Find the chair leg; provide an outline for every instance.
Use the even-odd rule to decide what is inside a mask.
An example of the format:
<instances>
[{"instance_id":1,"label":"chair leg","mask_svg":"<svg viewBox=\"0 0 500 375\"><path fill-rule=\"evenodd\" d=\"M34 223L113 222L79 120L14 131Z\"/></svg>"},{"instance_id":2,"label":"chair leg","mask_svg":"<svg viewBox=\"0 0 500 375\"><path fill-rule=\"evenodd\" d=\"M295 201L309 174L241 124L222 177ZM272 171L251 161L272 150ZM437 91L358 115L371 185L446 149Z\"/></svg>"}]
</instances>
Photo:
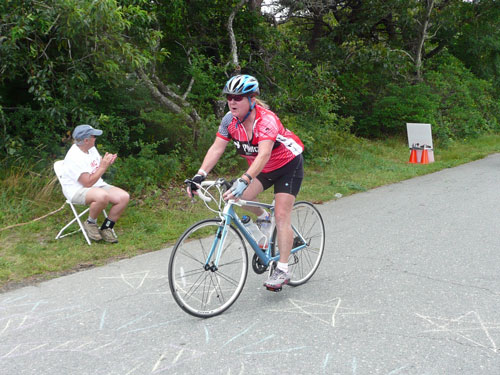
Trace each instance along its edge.
<instances>
[{"instance_id":1,"label":"chair leg","mask_svg":"<svg viewBox=\"0 0 500 375\"><path fill-rule=\"evenodd\" d=\"M89 208L86 209L79 214L77 212L72 203L68 201L65 202L70 205L70 207L75 217L73 220L72 220L60 230L55 239L59 239L78 232L81 230L88 244L91 245L91 242L86 232L80 219L80 217L90 210L89 209ZM63 235L63 232L71 225L75 222L76 220L80 228L76 231L75 231Z\"/></svg>"},{"instance_id":2,"label":"chair leg","mask_svg":"<svg viewBox=\"0 0 500 375\"><path fill-rule=\"evenodd\" d=\"M81 216L86 213L89 209L90 208L88 208L81 213L79 214L77 214L76 210L72 204L70 206L72 209L75 215L75 218L77 221L86 240L89 246L90 244L91 246L91 242L86 232L80 219L80 215Z\"/></svg>"},{"instance_id":3,"label":"chair leg","mask_svg":"<svg viewBox=\"0 0 500 375\"><path fill-rule=\"evenodd\" d=\"M64 237L69 234L62 235L63 232L77 220L76 216L74 219L70 221L67 225L62 228L58 234L55 239L63 238ZM86 212L85 210L82 214ZM79 231L82 229L80 228L78 231ZM74 233L76 232L71 232Z\"/></svg>"}]
</instances>

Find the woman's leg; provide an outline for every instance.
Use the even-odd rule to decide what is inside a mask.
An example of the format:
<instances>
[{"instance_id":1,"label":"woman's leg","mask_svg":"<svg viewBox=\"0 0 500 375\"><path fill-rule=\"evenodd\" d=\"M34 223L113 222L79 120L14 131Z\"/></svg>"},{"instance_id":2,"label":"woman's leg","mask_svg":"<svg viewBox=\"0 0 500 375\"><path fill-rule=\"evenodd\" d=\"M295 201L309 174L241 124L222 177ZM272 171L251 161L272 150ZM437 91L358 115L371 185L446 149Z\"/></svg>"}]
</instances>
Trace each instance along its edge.
<instances>
[{"instance_id":1,"label":"woman's leg","mask_svg":"<svg viewBox=\"0 0 500 375\"><path fill-rule=\"evenodd\" d=\"M294 195L286 193L277 193L275 196L275 216L278 239L278 246L280 253L280 262L284 263L288 263L288 259L293 245L293 231L291 225L291 214L295 199Z\"/></svg>"},{"instance_id":2,"label":"woman's leg","mask_svg":"<svg viewBox=\"0 0 500 375\"><path fill-rule=\"evenodd\" d=\"M245 200L254 201L257 197L263 190L263 188L262 184L258 179L254 179L252 182L244 192L241 198ZM262 214L264 212L262 208L250 206L243 206L244 209L248 211L253 213L258 216Z\"/></svg>"}]
</instances>

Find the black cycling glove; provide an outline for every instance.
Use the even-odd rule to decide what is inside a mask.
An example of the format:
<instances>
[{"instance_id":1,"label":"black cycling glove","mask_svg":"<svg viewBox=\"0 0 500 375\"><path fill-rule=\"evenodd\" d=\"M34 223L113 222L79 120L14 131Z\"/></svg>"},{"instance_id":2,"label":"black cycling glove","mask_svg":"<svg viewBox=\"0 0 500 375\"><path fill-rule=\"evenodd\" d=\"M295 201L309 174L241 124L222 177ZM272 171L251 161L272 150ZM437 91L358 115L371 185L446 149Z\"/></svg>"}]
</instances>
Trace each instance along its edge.
<instances>
[{"instance_id":1,"label":"black cycling glove","mask_svg":"<svg viewBox=\"0 0 500 375\"><path fill-rule=\"evenodd\" d=\"M188 180L185 181L185 182L188 186L188 193L192 196L194 191L198 190L199 186L198 188L197 183L198 185L205 180L206 177L200 174L196 174L192 179Z\"/></svg>"}]
</instances>

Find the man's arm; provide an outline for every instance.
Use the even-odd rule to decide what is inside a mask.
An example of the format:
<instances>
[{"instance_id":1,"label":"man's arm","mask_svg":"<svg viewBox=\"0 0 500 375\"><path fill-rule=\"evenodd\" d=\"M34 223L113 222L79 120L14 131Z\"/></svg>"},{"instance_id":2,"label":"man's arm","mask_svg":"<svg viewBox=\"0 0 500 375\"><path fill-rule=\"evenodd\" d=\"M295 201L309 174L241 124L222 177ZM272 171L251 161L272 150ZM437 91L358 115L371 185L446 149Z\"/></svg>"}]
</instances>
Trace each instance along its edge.
<instances>
[{"instance_id":1,"label":"man's arm","mask_svg":"<svg viewBox=\"0 0 500 375\"><path fill-rule=\"evenodd\" d=\"M113 163L116 158L116 154L106 153L102 159L98 168L95 172L91 174L86 172L81 174L77 181L85 187L89 188L93 186L104 174L111 164Z\"/></svg>"}]
</instances>

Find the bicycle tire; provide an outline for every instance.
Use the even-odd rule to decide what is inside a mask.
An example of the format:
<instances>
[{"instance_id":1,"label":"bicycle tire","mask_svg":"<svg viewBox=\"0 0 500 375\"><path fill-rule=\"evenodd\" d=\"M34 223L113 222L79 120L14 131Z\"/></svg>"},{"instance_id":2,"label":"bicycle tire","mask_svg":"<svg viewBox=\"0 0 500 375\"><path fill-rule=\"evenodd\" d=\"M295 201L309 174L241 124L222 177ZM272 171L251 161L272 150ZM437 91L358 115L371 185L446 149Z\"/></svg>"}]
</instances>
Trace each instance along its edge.
<instances>
[{"instance_id":1,"label":"bicycle tire","mask_svg":"<svg viewBox=\"0 0 500 375\"><path fill-rule=\"evenodd\" d=\"M169 286L175 301L184 311L194 316L204 318L212 317L220 314L229 308L239 296L245 284L248 271L248 259L246 246L241 234L233 226L229 226L217 269L205 269L205 264L211 247L214 241L221 223L221 219L209 219L198 222L187 229L177 242L171 253L168 269Z\"/></svg>"},{"instance_id":2,"label":"bicycle tire","mask_svg":"<svg viewBox=\"0 0 500 375\"><path fill-rule=\"evenodd\" d=\"M291 275L289 285L294 286L302 285L312 277L318 268L324 252L325 238L325 229L323 220L321 214L312 203L304 201L297 201L292 208L291 219L292 224L302 235L308 245L300 251L290 255L289 260L289 271ZM277 243L277 232L275 228L272 238L273 247L270 252L273 256L278 253L276 247ZM294 240L294 248L298 243L298 235Z\"/></svg>"}]
</instances>

